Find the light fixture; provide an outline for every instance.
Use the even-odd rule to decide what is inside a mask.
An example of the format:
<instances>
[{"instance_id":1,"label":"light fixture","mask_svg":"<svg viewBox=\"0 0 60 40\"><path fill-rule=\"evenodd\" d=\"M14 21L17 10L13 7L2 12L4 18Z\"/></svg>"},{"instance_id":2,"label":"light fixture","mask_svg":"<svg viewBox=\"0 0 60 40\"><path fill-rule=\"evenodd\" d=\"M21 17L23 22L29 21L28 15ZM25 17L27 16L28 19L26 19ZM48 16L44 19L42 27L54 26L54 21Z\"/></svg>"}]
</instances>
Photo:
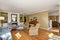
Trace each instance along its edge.
<instances>
[{"instance_id":1,"label":"light fixture","mask_svg":"<svg viewBox=\"0 0 60 40\"><path fill-rule=\"evenodd\" d=\"M2 22L4 19L4 17L0 16L0 18L1 28L3 26L3 22Z\"/></svg>"}]
</instances>

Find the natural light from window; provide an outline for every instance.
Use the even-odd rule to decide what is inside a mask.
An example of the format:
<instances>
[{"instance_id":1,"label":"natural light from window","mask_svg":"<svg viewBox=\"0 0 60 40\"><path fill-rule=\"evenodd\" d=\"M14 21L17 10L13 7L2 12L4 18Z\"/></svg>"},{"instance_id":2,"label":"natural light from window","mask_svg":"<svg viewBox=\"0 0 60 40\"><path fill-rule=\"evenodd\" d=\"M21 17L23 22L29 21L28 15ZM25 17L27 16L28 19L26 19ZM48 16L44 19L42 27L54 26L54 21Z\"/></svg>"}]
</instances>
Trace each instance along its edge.
<instances>
[{"instance_id":1,"label":"natural light from window","mask_svg":"<svg viewBox=\"0 0 60 40\"><path fill-rule=\"evenodd\" d=\"M21 34L19 32L14 35L19 39L21 36Z\"/></svg>"},{"instance_id":2,"label":"natural light from window","mask_svg":"<svg viewBox=\"0 0 60 40\"><path fill-rule=\"evenodd\" d=\"M47 36L51 37L55 34L51 33Z\"/></svg>"}]
</instances>

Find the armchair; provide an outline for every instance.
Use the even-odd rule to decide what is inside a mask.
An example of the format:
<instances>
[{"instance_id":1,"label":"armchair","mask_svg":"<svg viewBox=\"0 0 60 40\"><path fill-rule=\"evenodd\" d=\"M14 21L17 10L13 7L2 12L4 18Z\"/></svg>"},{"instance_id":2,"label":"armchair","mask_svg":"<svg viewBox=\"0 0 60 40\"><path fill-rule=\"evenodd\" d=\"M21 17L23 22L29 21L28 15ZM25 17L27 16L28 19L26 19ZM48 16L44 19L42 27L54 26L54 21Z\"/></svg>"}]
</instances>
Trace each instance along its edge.
<instances>
[{"instance_id":1,"label":"armchair","mask_svg":"<svg viewBox=\"0 0 60 40\"><path fill-rule=\"evenodd\" d=\"M37 26L31 26L29 30L29 35L38 35L38 30L40 25L39 24L38 22L36 25Z\"/></svg>"}]
</instances>

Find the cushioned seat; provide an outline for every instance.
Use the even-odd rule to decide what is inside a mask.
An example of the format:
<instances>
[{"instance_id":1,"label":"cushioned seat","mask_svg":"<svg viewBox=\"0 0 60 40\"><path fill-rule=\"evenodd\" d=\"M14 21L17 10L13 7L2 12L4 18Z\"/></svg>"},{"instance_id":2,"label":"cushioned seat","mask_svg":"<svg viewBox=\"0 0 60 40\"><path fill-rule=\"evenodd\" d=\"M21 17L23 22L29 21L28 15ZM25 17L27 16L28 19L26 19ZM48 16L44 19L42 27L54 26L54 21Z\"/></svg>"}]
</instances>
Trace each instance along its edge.
<instances>
[{"instance_id":1,"label":"cushioned seat","mask_svg":"<svg viewBox=\"0 0 60 40\"><path fill-rule=\"evenodd\" d=\"M1 27L0 29L1 33L0 31L0 37L4 40L12 40L11 33L10 34L11 29L8 27L3 28L5 27Z\"/></svg>"},{"instance_id":2,"label":"cushioned seat","mask_svg":"<svg viewBox=\"0 0 60 40\"><path fill-rule=\"evenodd\" d=\"M31 26L29 30L29 35L38 35L38 30L40 25L38 24L35 25L37 26Z\"/></svg>"},{"instance_id":3,"label":"cushioned seat","mask_svg":"<svg viewBox=\"0 0 60 40\"><path fill-rule=\"evenodd\" d=\"M1 40L2 40L1 36L0 39Z\"/></svg>"}]
</instances>

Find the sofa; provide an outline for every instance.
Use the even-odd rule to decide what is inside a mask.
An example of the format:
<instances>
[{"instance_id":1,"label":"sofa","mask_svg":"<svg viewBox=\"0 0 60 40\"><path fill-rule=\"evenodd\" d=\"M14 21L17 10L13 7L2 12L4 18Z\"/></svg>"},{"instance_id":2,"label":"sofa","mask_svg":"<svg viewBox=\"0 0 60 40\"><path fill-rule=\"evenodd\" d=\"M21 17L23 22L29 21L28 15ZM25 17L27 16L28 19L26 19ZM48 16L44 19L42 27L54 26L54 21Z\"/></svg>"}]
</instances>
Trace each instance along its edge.
<instances>
[{"instance_id":1,"label":"sofa","mask_svg":"<svg viewBox=\"0 0 60 40\"><path fill-rule=\"evenodd\" d=\"M11 28L9 27L0 27L0 38L3 40L12 40L11 34L10 30L11 32Z\"/></svg>"}]
</instances>

